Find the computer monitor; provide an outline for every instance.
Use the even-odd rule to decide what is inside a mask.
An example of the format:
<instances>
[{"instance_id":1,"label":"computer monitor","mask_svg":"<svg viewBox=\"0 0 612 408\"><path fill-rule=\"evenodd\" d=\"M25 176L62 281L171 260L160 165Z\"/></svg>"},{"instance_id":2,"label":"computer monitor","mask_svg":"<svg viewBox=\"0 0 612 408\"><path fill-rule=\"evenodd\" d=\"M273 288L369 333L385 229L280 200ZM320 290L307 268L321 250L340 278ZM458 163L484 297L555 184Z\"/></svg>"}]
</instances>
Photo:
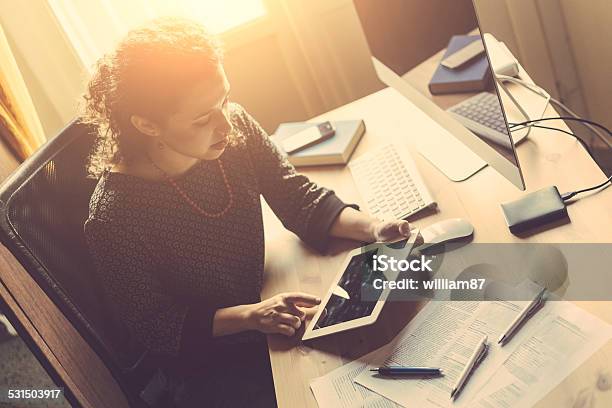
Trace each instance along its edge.
<instances>
[{"instance_id":1,"label":"computer monitor","mask_svg":"<svg viewBox=\"0 0 612 408\"><path fill-rule=\"evenodd\" d=\"M525 186L508 123L483 36L480 28L474 3L470 0L353 0L370 50L373 64L379 78L387 85L396 89L414 105L425 112L446 130L434 135L418 135L417 147L420 152L452 180L458 181L466 179L488 163L519 189L524 190ZM467 50L469 44L475 55L458 66L445 59L459 50Z\"/></svg>"}]
</instances>

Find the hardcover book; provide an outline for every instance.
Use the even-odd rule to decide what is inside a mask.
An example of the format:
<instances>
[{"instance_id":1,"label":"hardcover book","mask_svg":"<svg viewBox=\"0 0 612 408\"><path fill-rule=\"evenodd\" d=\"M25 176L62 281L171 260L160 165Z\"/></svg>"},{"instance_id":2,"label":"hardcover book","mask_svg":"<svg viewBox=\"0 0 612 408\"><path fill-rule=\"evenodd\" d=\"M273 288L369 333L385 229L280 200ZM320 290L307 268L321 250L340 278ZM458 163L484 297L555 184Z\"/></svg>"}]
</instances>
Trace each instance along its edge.
<instances>
[{"instance_id":1,"label":"hardcover book","mask_svg":"<svg viewBox=\"0 0 612 408\"><path fill-rule=\"evenodd\" d=\"M335 129L335 134L331 137L316 144L291 154L287 154L289 161L295 166L304 166L327 165L346 164L365 131L365 123L361 120L348 120L346 121L333 121L331 122ZM282 141L288 137L298 132L318 124L316 123L294 122L280 124L273 136L273 139L282 152Z\"/></svg>"},{"instance_id":2,"label":"hardcover book","mask_svg":"<svg viewBox=\"0 0 612 408\"><path fill-rule=\"evenodd\" d=\"M450 69L439 64L429 84L429 89L432 95L442 94L486 91L492 84L489 83L491 78L489 64L485 53L484 53L465 64L455 69ZM442 60L453 54L474 41L481 41L480 35L455 35L451 39Z\"/></svg>"}]
</instances>

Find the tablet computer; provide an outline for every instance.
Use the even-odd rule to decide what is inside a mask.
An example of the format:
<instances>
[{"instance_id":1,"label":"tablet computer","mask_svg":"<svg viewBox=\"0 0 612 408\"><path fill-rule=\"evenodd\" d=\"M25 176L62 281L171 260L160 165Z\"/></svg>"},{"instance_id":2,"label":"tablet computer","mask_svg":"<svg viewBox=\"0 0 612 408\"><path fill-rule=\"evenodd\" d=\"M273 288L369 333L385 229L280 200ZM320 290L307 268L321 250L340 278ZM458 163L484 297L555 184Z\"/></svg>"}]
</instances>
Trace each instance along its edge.
<instances>
[{"instance_id":1,"label":"tablet computer","mask_svg":"<svg viewBox=\"0 0 612 408\"><path fill-rule=\"evenodd\" d=\"M389 294L389 289L375 289L373 283L376 279L391 280L397 279L399 272L388 269L384 272L373 270L374 255L379 256L384 254L395 259L407 259L419 234L419 230L412 230L410 238L390 244L376 243L355 249L348 254L326 294L322 299L319 309L310 322L304 333L302 340L307 340L355 328L372 324L376 321ZM367 291L367 298L362 295Z\"/></svg>"}]
</instances>

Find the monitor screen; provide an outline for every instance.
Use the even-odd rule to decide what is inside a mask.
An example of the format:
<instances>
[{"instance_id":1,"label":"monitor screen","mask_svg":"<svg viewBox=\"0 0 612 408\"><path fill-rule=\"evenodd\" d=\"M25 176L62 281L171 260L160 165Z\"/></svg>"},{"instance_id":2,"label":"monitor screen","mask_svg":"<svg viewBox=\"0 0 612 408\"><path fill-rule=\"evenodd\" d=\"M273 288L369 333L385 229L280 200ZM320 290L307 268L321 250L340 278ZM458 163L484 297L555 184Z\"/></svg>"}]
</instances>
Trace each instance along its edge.
<instances>
[{"instance_id":1,"label":"monitor screen","mask_svg":"<svg viewBox=\"0 0 612 408\"><path fill-rule=\"evenodd\" d=\"M518 164L498 88L493 79L493 75L473 4L471 0L354 0L355 7L368 43L372 56L449 114L507 161L518 169Z\"/></svg>"}]
</instances>

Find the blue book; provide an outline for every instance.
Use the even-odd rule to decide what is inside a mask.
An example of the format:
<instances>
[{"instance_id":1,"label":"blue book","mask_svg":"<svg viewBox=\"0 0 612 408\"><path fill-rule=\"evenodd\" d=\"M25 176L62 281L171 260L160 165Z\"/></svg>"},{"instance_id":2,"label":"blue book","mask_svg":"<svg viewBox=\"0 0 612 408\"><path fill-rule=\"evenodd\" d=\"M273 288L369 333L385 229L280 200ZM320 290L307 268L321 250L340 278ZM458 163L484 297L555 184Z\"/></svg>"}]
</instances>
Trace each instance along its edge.
<instances>
[{"instance_id":1,"label":"blue book","mask_svg":"<svg viewBox=\"0 0 612 408\"><path fill-rule=\"evenodd\" d=\"M349 120L345 121L333 121L331 122L335 129L335 135L314 145L290 154L284 153L288 156L288 160L295 166L305 166L328 165L346 164L365 131L365 123L361 120ZM280 150L284 152L282 146L282 141L288 137L298 132L317 125L319 123L293 122L280 124L273 136L273 139Z\"/></svg>"},{"instance_id":2,"label":"blue book","mask_svg":"<svg viewBox=\"0 0 612 408\"><path fill-rule=\"evenodd\" d=\"M491 78L489 65L485 53L484 53L456 69L450 69L441 65L438 66L429 84L429 89L432 95L443 94L473 92L481 92L489 89L492 85L490 82ZM456 35L451 38L442 60L466 46L474 41L481 41L480 35Z\"/></svg>"}]
</instances>

